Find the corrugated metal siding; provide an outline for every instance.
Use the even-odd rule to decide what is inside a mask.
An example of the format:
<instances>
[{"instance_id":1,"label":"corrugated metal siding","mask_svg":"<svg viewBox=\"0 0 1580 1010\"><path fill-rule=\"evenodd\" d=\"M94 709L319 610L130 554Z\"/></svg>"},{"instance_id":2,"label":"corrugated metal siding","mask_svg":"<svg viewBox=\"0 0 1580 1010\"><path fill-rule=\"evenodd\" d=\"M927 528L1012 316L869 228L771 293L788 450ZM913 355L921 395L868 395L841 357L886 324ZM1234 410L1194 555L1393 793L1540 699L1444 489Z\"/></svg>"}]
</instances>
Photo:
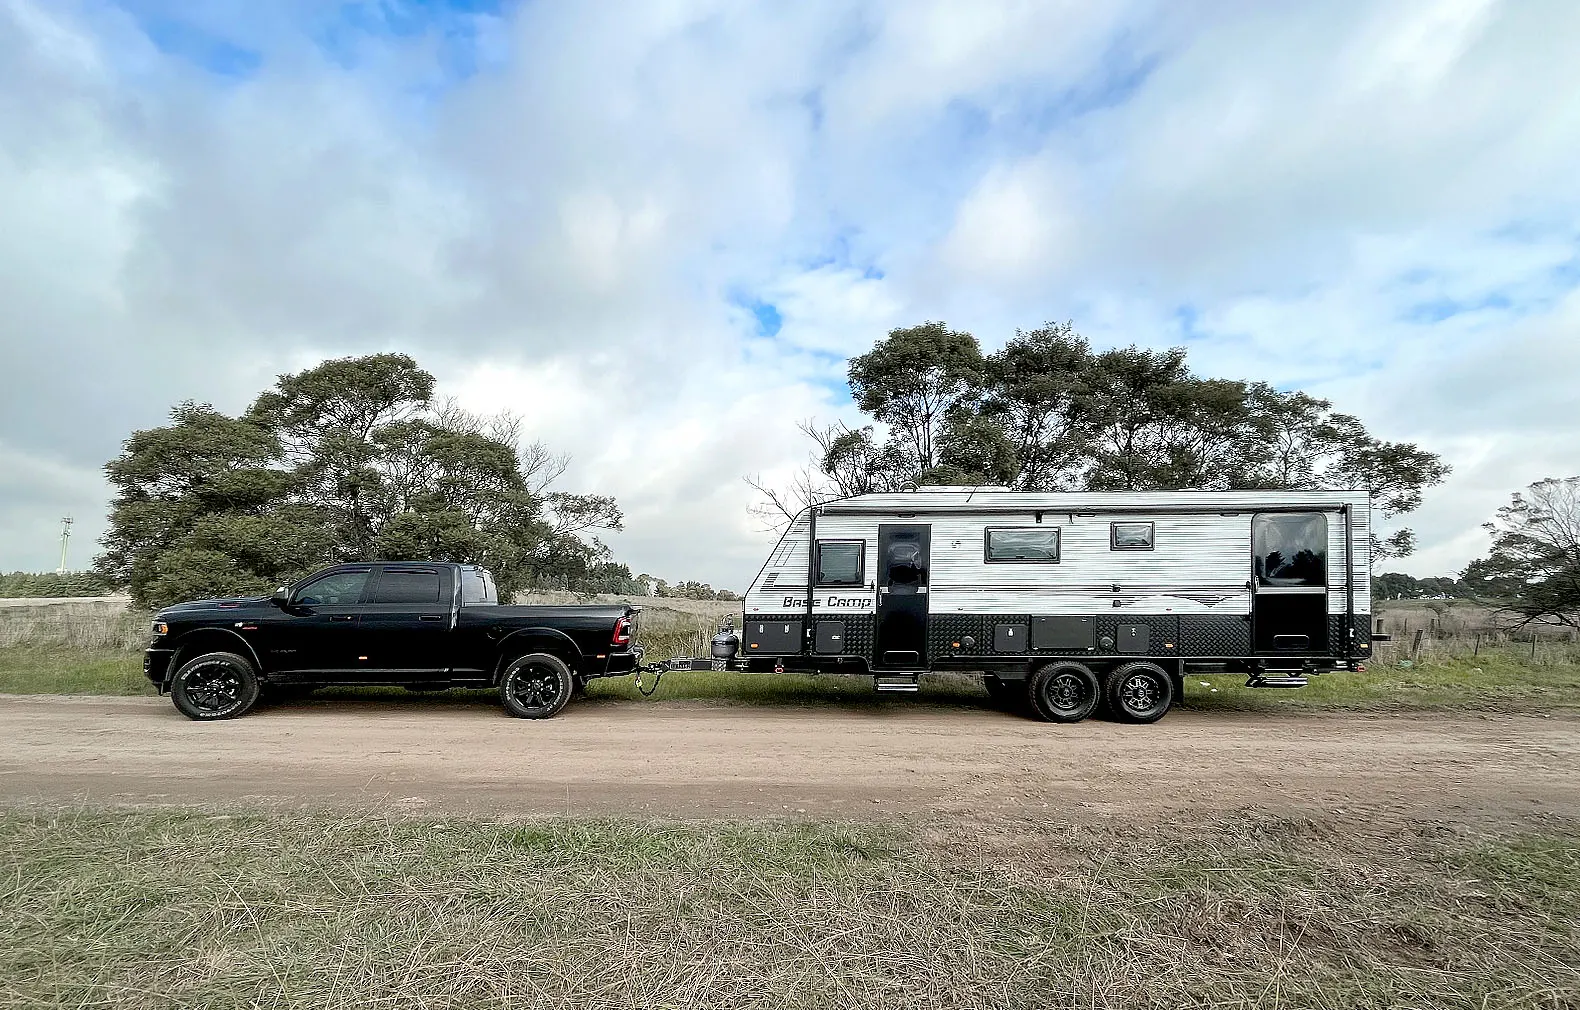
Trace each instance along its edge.
<instances>
[{"instance_id":1,"label":"corrugated metal siding","mask_svg":"<svg viewBox=\"0 0 1580 1010\"><path fill-rule=\"evenodd\" d=\"M865 496L835 503L817 519L818 539L860 539L867 543L864 587L817 591L818 612L872 611L879 523L929 523L932 527L931 613L1080 614L1121 612L1239 614L1249 612L1251 514L1259 508L1352 505L1354 612L1370 613L1370 548L1369 497L1365 491L1250 491L1044 494L1008 492L939 492ZM746 613L780 613L790 608L785 599L804 600L810 522L804 514L787 530L745 598ZM1041 525L1061 530L1060 563L986 563L983 532L989 527L1038 526L1036 512L1043 512ZM1345 532L1342 513L1329 513L1329 613L1344 614L1347 604L1344 576ZM1111 551L1110 523L1117 520L1154 522L1153 551ZM1206 514L1170 512L1179 508L1207 509Z\"/></svg>"}]
</instances>

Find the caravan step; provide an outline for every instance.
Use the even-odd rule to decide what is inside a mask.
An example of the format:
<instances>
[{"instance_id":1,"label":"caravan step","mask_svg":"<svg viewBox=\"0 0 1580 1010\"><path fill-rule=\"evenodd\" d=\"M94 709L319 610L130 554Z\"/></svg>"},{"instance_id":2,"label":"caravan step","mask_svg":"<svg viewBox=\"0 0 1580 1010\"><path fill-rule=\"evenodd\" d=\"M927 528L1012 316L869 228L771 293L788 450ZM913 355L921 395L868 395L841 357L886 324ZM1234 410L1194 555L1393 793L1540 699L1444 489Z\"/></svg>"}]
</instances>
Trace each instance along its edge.
<instances>
[{"instance_id":1,"label":"caravan step","mask_svg":"<svg viewBox=\"0 0 1580 1010\"><path fill-rule=\"evenodd\" d=\"M875 675L875 689L880 692L894 692L913 693L919 690L920 673L888 673Z\"/></svg>"},{"instance_id":2,"label":"caravan step","mask_svg":"<svg viewBox=\"0 0 1580 1010\"><path fill-rule=\"evenodd\" d=\"M1246 686L1250 688L1298 688L1307 686L1308 680L1306 676L1282 676L1254 675L1248 678Z\"/></svg>"}]
</instances>

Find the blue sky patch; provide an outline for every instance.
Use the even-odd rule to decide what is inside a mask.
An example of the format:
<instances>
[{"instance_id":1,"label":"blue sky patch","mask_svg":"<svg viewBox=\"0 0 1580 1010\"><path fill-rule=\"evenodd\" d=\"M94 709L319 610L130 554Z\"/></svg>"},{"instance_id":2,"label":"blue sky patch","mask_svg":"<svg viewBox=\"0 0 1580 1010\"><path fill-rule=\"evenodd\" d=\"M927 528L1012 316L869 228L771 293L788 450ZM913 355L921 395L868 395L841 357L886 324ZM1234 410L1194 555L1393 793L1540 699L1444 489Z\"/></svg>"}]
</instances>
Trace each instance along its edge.
<instances>
[{"instance_id":1,"label":"blue sky patch","mask_svg":"<svg viewBox=\"0 0 1580 1010\"><path fill-rule=\"evenodd\" d=\"M148 40L163 53L177 57L219 76L245 79L256 73L262 62L262 52L238 45L190 22L147 12L129 10Z\"/></svg>"},{"instance_id":2,"label":"blue sky patch","mask_svg":"<svg viewBox=\"0 0 1580 1010\"><path fill-rule=\"evenodd\" d=\"M781 314L775 305L755 296L739 293L730 297L730 303L746 310L756 321L756 335L766 337L775 337L780 332L783 322Z\"/></svg>"},{"instance_id":3,"label":"blue sky patch","mask_svg":"<svg viewBox=\"0 0 1580 1010\"><path fill-rule=\"evenodd\" d=\"M347 70L360 65L367 47L386 39L407 40L431 35L438 41L438 57L442 71L452 81L462 81L477 73L485 63L493 62L480 45L478 26L481 18L502 16L511 5L501 0L356 0L336 6L309 31L312 38L326 55Z\"/></svg>"},{"instance_id":4,"label":"blue sky patch","mask_svg":"<svg viewBox=\"0 0 1580 1010\"><path fill-rule=\"evenodd\" d=\"M1488 310L1507 310L1513 308L1513 303L1506 295L1496 293L1472 300L1459 300L1445 297L1419 303L1406 310L1405 319L1413 323L1434 324L1462 314Z\"/></svg>"}]
</instances>

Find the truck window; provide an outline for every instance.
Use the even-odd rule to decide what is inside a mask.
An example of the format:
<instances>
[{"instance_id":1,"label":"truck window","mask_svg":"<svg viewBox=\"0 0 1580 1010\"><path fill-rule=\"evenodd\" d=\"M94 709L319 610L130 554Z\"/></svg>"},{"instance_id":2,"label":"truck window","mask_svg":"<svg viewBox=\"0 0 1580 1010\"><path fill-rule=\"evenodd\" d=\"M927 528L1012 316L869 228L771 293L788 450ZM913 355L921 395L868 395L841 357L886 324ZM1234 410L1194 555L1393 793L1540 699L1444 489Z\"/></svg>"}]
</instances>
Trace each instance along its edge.
<instances>
[{"instance_id":1,"label":"truck window","mask_svg":"<svg viewBox=\"0 0 1580 1010\"><path fill-rule=\"evenodd\" d=\"M487 604L491 602L488 584L482 571L478 569L461 569L462 600L463 604Z\"/></svg>"},{"instance_id":2,"label":"truck window","mask_svg":"<svg viewBox=\"0 0 1580 1010\"><path fill-rule=\"evenodd\" d=\"M359 603L370 574L369 569L334 572L311 581L296 591L292 602L304 605L342 605Z\"/></svg>"},{"instance_id":3,"label":"truck window","mask_svg":"<svg viewBox=\"0 0 1580 1010\"><path fill-rule=\"evenodd\" d=\"M1060 530L1056 527L1030 527L1026 528L990 528L986 530L985 562L1030 562L1057 563L1060 558Z\"/></svg>"},{"instance_id":4,"label":"truck window","mask_svg":"<svg viewBox=\"0 0 1580 1010\"><path fill-rule=\"evenodd\" d=\"M413 570L385 569L375 588L372 603L424 604L441 602L442 581L438 572L433 570Z\"/></svg>"},{"instance_id":5,"label":"truck window","mask_svg":"<svg viewBox=\"0 0 1580 1010\"><path fill-rule=\"evenodd\" d=\"M817 586L860 586L864 579L864 541L825 541L819 540L816 549Z\"/></svg>"}]
</instances>

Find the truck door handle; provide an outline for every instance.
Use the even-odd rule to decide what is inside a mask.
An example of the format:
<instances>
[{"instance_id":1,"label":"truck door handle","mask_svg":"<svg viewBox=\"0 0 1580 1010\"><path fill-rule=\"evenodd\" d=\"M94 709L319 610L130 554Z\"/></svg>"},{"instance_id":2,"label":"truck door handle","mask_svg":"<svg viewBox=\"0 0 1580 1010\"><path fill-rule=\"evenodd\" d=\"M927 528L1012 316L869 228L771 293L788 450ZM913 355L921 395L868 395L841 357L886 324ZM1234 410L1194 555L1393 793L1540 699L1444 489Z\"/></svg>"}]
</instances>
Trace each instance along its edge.
<instances>
[{"instance_id":1,"label":"truck door handle","mask_svg":"<svg viewBox=\"0 0 1580 1010\"><path fill-rule=\"evenodd\" d=\"M355 619L354 615L331 615L330 620L337 622L349 622Z\"/></svg>"},{"instance_id":2,"label":"truck door handle","mask_svg":"<svg viewBox=\"0 0 1580 1010\"><path fill-rule=\"evenodd\" d=\"M419 618L420 621L431 622L437 622L443 620L443 615L421 615Z\"/></svg>"}]
</instances>

